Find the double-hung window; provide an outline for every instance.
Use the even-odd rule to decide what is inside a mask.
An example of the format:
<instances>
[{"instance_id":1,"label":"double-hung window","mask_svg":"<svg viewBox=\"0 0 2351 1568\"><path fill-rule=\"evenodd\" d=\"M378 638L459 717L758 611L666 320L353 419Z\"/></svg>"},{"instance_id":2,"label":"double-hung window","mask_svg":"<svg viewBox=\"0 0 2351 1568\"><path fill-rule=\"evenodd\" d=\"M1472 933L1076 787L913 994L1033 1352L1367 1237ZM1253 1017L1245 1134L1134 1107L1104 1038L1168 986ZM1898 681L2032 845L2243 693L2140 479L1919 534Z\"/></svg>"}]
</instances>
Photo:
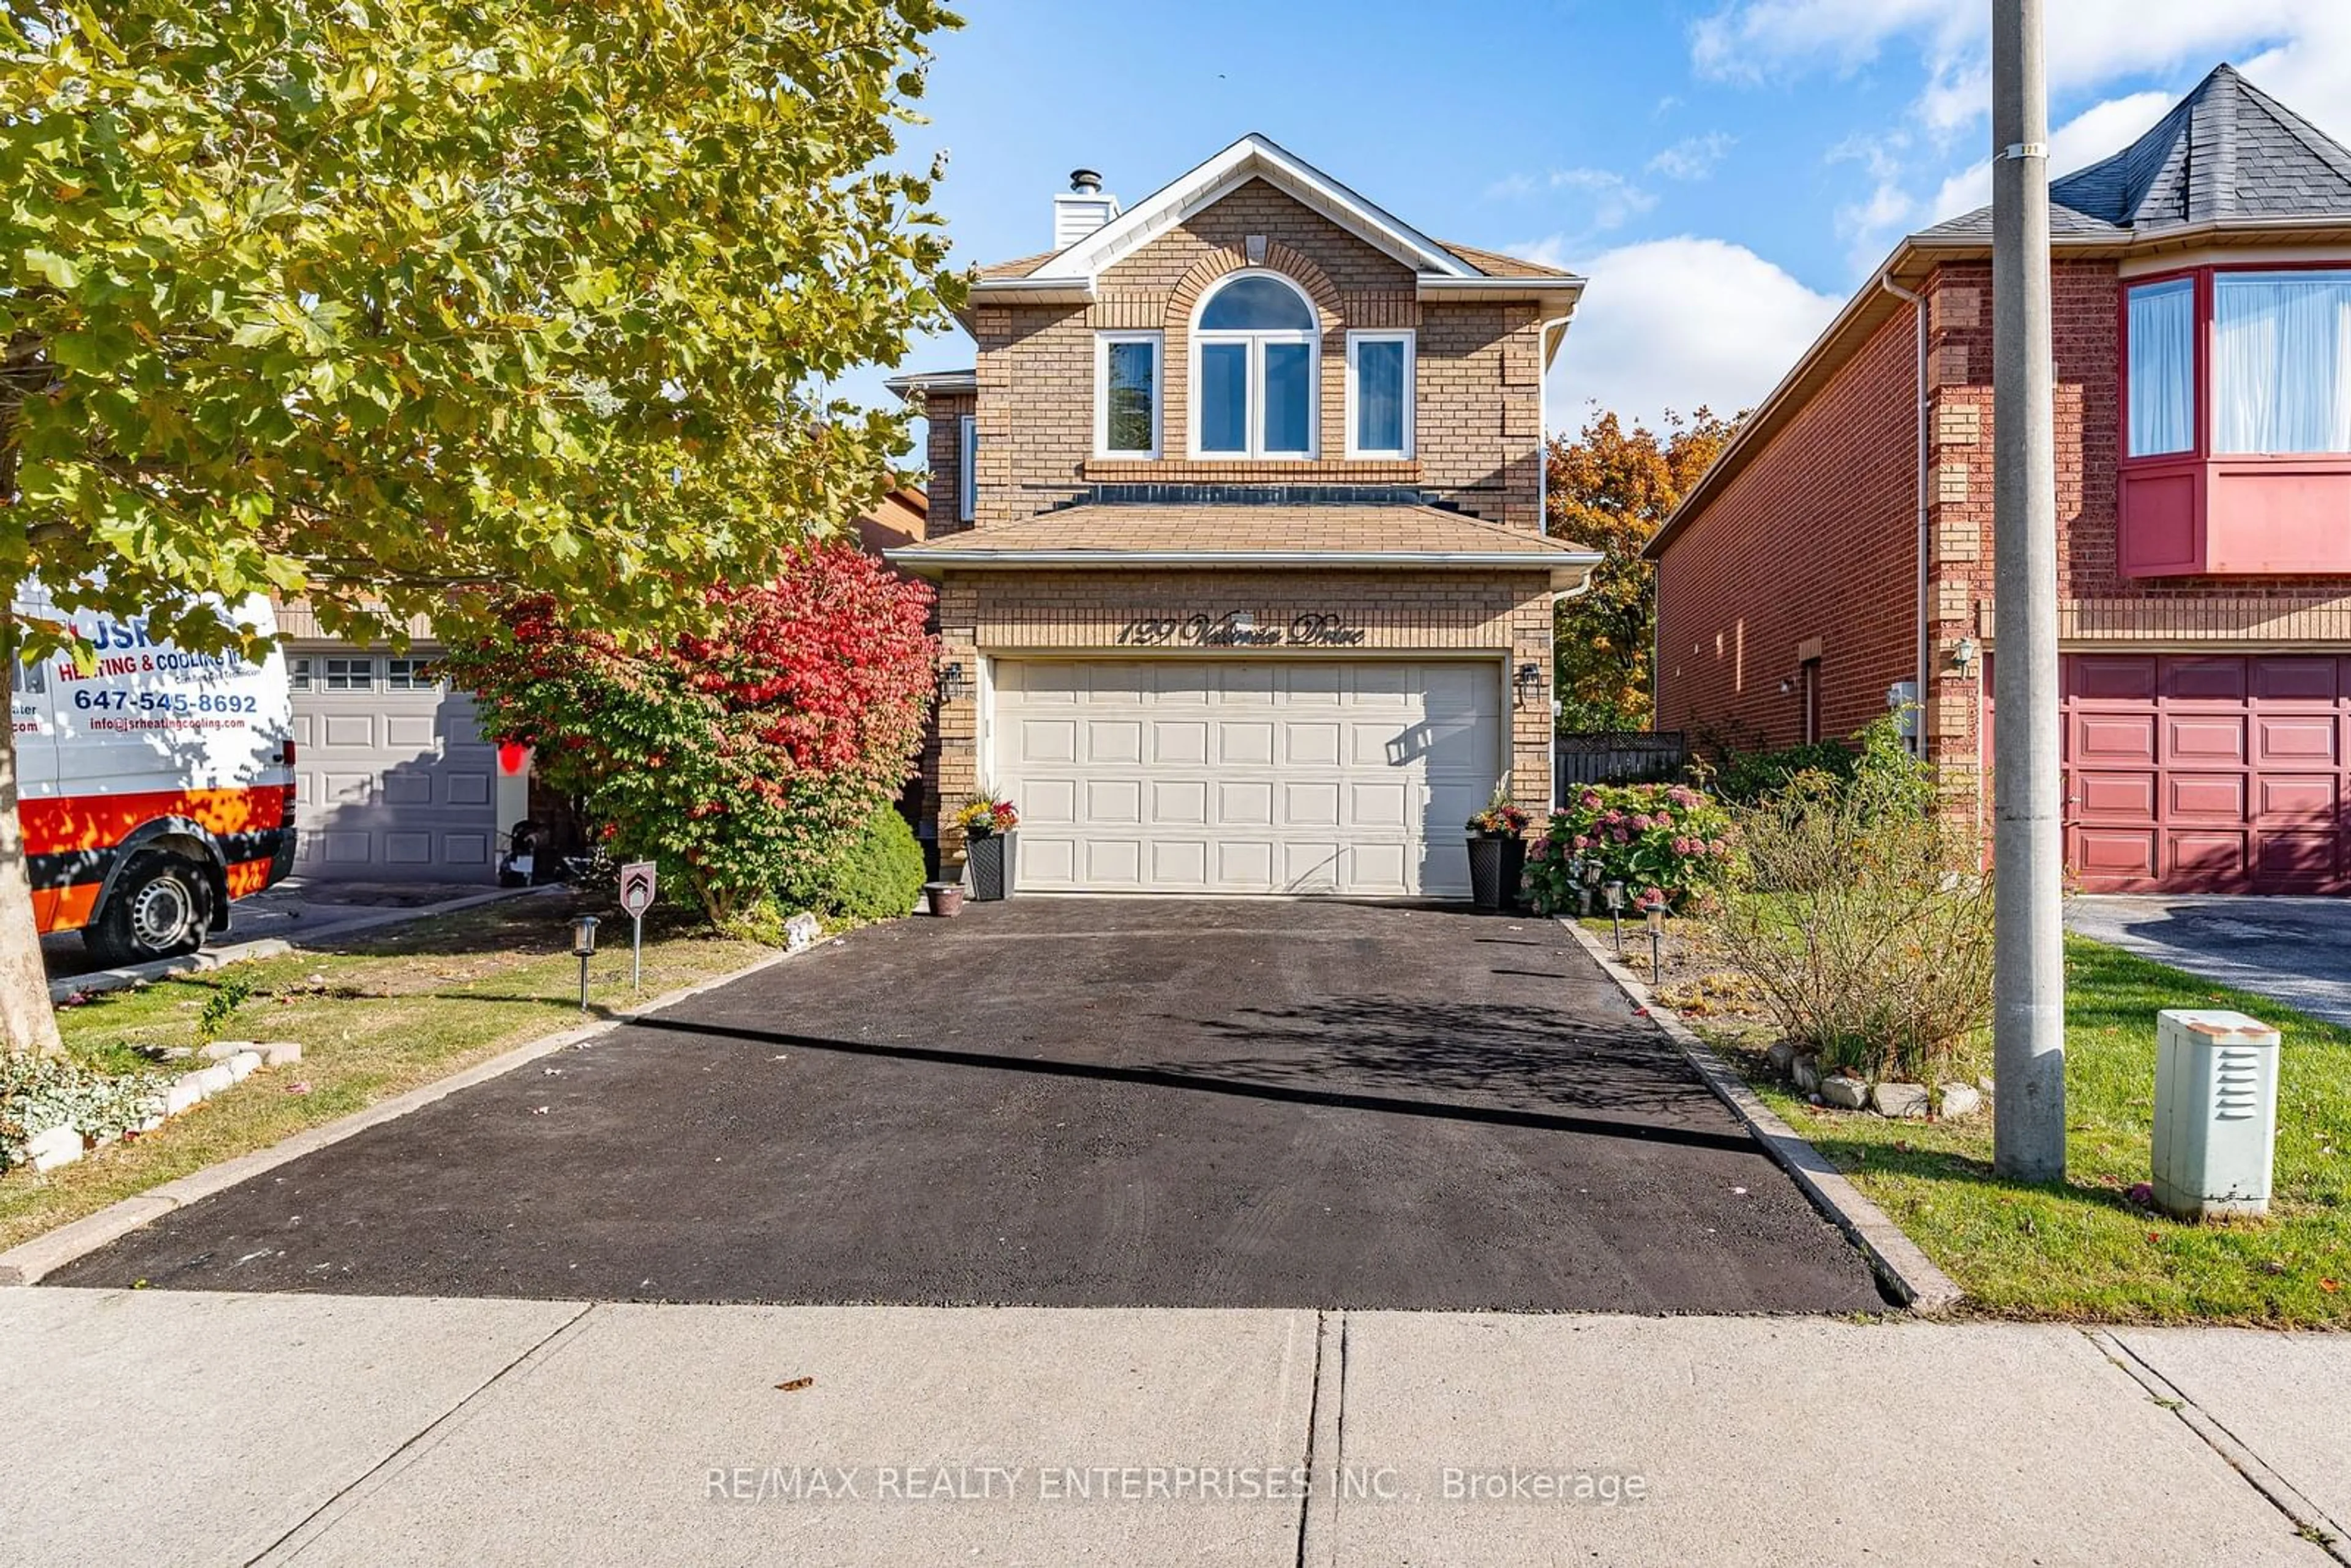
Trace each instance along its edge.
<instances>
[{"instance_id":1,"label":"double-hung window","mask_svg":"<svg viewBox=\"0 0 2351 1568\"><path fill-rule=\"evenodd\" d=\"M1157 332L1101 332L1096 339L1095 453L1106 458L1153 459L1160 455L1160 373L1161 337Z\"/></svg>"},{"instance_id":2,"label":"double-hung window","mask_svg":"<svg viewBox=\"0 0 2351 1568\"><path fill-rule=\"evenodd\" d=\"M1312 304L1294 285L1272 272L1241 272L1207 296L1193 332L1193 445L1195 456L1310 459L1315 453L1319 324Z\"/></svg>"},{"instance_id":3,"label":"double-hung window","mask_svg":"<svg viewBox=\"0 0 2351 1568\"><path fill-rule=\"evenodd\" d=\"M1407 459L1412 455L1415 371L1415 338L1411 331L1358 330L1347 335L1347 457Z\"/></svg>"}]
</instances>

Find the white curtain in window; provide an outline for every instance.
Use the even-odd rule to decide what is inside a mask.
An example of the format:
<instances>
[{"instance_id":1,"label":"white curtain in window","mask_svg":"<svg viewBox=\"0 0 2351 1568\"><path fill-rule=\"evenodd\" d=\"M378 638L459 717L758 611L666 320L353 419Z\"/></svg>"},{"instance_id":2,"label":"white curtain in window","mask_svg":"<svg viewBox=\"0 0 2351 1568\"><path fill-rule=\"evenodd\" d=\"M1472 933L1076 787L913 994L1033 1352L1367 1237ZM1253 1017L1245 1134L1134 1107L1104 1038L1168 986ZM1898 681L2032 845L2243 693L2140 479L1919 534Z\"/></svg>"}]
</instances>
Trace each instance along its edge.
<instances>
[{"instance_id":1,"label":"white curtain in window","mask_svg":"<svg viewBox=\"0 0 2351 1568\"><path fill-rule=\"evenodd\" d=\"M2128 455L2135 456L2186 452L2193 448L2194 373L2194 288L2192 279L2183 278L2130 289L2127 312L2129 436Z\"/></svg>"},{"instance_id":2,"label":"white curtain in window","mask_svg":"<svg viewBox=\"0 0 2351 1568\"><path fill-rule=\"evenodd\" d=\"M2351 453L2351 273L2301 272L2220 275L2215 284L2214 449L2228 454Z\"/></svg>"}]
</instances>

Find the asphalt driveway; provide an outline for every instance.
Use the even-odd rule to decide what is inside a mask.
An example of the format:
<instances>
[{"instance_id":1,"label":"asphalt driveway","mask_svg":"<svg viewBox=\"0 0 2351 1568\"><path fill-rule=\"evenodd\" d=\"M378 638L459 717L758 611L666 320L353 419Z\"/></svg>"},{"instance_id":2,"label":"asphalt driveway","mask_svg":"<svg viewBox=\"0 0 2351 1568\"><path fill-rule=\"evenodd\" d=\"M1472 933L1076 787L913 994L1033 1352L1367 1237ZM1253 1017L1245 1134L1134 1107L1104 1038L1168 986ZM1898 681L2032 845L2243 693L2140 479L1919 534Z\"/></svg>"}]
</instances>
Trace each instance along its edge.
<instances>
[{"instance_id":1,"label":"asphalt driveway","mask_svg":"<svg viewBox=\"0 0 2351 1568\"><path fill-rule=\"evenodd\" d=\"M2137 955L2282 1003L2335 1024L2351 1028L2351 900L2333 896L2085 895L2067 900L2064 924L2079 935L2123 947Z\"/></svg>"},{"instance_id":2,"label":"asphalt driveway","mask_svg":"<svg viewBox=\"0 0 2351 1568\"><path fill-rule=\"evenodd\" d=\"M1727 1312L1869 1310L1884 1304L1865 1267L1583 955L1551 923L1347 903L1029 899L873 928L350 1138L174 1214L51 1277L57 1285L687 1301Z\"/></svg>"}]
</instances>

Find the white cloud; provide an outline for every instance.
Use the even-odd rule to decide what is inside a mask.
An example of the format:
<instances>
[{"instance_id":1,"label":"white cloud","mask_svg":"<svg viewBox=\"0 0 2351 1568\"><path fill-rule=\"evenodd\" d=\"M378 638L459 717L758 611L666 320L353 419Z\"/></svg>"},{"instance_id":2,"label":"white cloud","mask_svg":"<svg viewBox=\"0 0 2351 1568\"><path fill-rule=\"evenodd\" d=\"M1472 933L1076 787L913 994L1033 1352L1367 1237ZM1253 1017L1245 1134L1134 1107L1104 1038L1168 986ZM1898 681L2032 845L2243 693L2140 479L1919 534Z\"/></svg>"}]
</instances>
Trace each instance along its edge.
<instances>
[{"instance_id":1,"label":"white cloud","mask_svg":"<svg viewBox=\"0 0 2351 1568\"><path fill-rule=\"evenodd\" d=\"M1791 367L1835 312L1842 301L1807 287L1782 268L1745 247L1719 239L1687 236L1625 245L1581 264L1590 281L1585 301L1554 364L1549 392L1550 418L1555 429L1580 429L1593 401L1628 418L1655 422L1668 409L1687 413L1704 404L1724 414L1753 407ZM1514 249L1528 258L1562 266L1563 243L1556 239Z\"/></svg>"},{"instance_id":2,"label":"white cloud","mask_svg":"<svg viewBox=\"0 0 2351 1568\"><path fill-rule=\"evenodd\" d=\"M1543 177L1517 172L1492 183L1485 193L1491 199L1521 199L1543 191L1573 193L1590 201L1590 229L1604 232L1621 227L1631 218L1655 208L1657 197L1614 172L1593 168L1555 170Z\"/></svg>"},{"instance_id":3,"label":"white cloud","mask_svg":"<svg viewBox=\"0 0 2351 1568\"><path fill-rule=\"evenodd\" d=\"M2145 91L2108 99L2076 116L2052 132L2049 167L2053 177L2070 173L2124 149L2152 127L2175 104L2175 95L2165 91ZM1991 201L1991 166L1988 158L1947 179L1923 209L1921 222L1935 223L1982 207Z\"/></svg>"},{"instance_id":4,"label":"white cloud","mask_svg":"<svg viewBox=\"0 0 2351 1568\"><path fill-rule=\"evenodd\" d=\"M1737 140L1727 132L1714 131L1707 134L1688 137L1656 153L1646 165L1647 171L1677 181L1699 181L1710 176Z\"/></svg>"}]
</instances>

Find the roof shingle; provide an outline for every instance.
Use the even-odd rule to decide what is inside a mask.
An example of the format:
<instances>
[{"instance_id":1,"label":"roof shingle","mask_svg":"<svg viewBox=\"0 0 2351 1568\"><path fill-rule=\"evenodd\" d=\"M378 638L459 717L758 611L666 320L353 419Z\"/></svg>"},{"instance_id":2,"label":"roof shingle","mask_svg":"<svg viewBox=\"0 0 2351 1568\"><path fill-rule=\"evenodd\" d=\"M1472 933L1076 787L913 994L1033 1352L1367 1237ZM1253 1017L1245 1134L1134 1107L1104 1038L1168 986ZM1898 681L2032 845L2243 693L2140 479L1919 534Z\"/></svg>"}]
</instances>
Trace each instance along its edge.
<instances>
[{"instance_id":1,"label":"roof shingle","mask_svg":"<svg viewBox=\"0 0 2351 1568\"><path fill-rule=\"evenodd\" d=\"M1523 557L1530 566L1567 565L1593 559L1583 547L1426 506L1405 504L1114 504L1094 503L946 535L899 552L904 557L942 560L1011 553L1098 554L1108 559L1128 555L1176 553L1290 555L1295 554Z\"/></svg>"}]
</instances>

